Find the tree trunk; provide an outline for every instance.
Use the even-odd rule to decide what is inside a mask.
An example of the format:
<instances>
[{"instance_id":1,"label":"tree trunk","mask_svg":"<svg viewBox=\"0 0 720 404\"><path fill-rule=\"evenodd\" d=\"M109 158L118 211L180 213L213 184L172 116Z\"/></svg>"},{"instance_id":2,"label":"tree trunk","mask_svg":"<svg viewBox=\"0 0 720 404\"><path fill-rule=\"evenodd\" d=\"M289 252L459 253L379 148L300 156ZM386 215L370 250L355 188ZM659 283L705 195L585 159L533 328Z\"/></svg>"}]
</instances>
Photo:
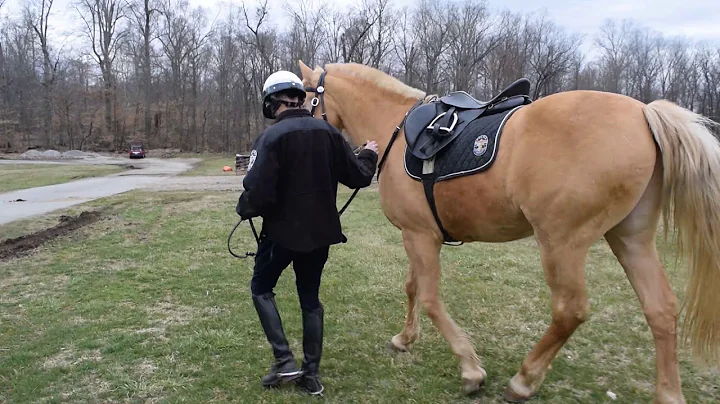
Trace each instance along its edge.
<instances>
[{"instance_id":1,"label":"tree trunk","mask_svg":"<svg viewBox=\"0 0 720 404\"><path fill-rule=\"evenodd\" d=\"M43 61L43 119L44 143L46 148L51 148L52 115L52 100L51 96L52 90L52 66L47 45L44 41L42 45Z\"/></svg>"},{"instance_id":2,"label":"tree trunk","mask_svg":"<svg viewBox=\"0 0 720 404\"><path fill-rule=\"evenodd\" d=\"M106 135L114 139L113 121L112 110L112 84L109 70L106 65L103 69L104 90L103 94L104 100L104 116L106 131Z\"/></svg>"},{"instance_id":3,"label":"tree trunk","mask_svg":"<svg viewBox=\"0 0 720 404\"><path fill-rule=\"evenodd\" d=\"M144 133L146 141L149 141L151 133L151 105L152 101L151 94L151 70L150 47L150 34L151 10L149 6L149 0L144 0L145 14L145 23L143 35L144 43L143 63L144 101L144 121L145 125L144 129Z\"/></svg>"}]
</instances>

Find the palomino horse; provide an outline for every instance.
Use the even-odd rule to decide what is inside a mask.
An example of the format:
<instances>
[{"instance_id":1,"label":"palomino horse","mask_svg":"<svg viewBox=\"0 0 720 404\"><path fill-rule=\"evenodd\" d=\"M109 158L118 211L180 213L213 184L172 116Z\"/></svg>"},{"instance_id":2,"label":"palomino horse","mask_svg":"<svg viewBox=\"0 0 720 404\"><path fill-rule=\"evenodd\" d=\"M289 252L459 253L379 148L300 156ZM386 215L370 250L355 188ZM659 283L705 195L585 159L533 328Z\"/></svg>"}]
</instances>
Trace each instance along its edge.
<instances>
[{"instance_id":1,"label":"palomino horse","mask_svg":"<svg viewBox=\"0 0 720 404\"><path fill-rule=\"evenodd\" d=\"M655 403L684 403L677 354L678 301L668 282L656 249L656 235L662 213L666 230L673 225L680 255L687 257L690 278L685 293L683 332L690 341L694 356L717 360L720 340L720 145L707 126L712 121L662 99L647 105L624 95L592 91L568 91L544 97L515 111L505 123L494 165L481 172L435 184L435 201L442 226L460 242L505 242L534 236L538 243L545 277L551 291L552 323L510 380L504 396L507 401L521 402L531 398L538 390L555 355L588 315L589 305L585 282L585 260L590 246L604 236L619 261L639 299L656 345L656 378ZM329 123L346 130L357 145L368 139L378 141L380 158L386 158L379 177L380 206L388 220L400 230L409 262L406 286L408 310L404 328L390 340L396 350L408 350L419 337L418 307L420 303L460 361L463 389L467 394L479 391L487 376L469 338L447 313L439 296L440 264L439 254L444 238L419 181L413 180L404 170L405 137L401 133L388 151L387 142L408 111L427 95L378 70L358 64L334 64L313 70L299 61L304 84L311 92L323 75L322 108Z\"/></svg>"}]
</instances>

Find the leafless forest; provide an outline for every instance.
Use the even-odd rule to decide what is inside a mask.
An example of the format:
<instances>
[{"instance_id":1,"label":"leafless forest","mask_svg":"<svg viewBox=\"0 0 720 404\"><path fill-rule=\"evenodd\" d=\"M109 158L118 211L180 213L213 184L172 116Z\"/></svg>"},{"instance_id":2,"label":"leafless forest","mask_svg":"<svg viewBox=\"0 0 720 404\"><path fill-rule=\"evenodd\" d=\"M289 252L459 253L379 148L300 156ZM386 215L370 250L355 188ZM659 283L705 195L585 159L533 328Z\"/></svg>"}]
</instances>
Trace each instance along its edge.
<instances>
[{"instance_id":1,"label":"leafless forest","mask_svg":"<svg viewBox=\"0 0 720 404\"><path fill-rule=\"evenodd\" d=\"M170 147L192 152L242 152L265 125L260 106L260 93L265 77L280 68L298 72L297 59L313 66L333 62L358 62L384 70L408 84L435 94L462 88L480 98L488 97L519 77L528 77L533 84L532 94L535 99L563 90L594 89L622 93L646 102L662 97L720 121L720 45L695 43L692 38L669 38L627 21L608 21L592 38L593 52L582 54L582 37L561 27L541 14L492 13L484 0L450 1L417 0L412 7L399 8L392 0L359 0L353 8L341 9L329 5L312 7L306 0L291 1L283 10L265 3L235 4L216 15L209 11L191 8L182 0L75 0L71 7L79 22L72 27L84 40L84 46L68 48L49 36L58 12L51 0L28 0L23 10L0 22L0 150L24 151L29 147L107 151L125 150L129 140L140 139L150 148ZM275 18L284 16L286 24L270 24Z\"/></svg>"}]
</instances>

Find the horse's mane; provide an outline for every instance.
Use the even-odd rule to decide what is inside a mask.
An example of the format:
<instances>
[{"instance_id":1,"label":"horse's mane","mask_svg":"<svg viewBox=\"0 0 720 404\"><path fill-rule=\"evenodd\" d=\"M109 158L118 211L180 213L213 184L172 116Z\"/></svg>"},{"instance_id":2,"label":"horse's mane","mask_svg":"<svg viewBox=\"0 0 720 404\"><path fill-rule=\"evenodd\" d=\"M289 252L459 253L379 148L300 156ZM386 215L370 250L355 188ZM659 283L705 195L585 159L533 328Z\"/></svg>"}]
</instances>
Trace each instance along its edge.
<instances>
[{"instance_id":1,"label":"horse's mane","mask_svg":"<svg viewBox=\"0 0 720 404\"><path fill-rule=\"evenodd\" d=\"M425 92L407 85L399 80L377 69L365 65L354 63L342 63L338 64L330 64L326 66L326 70L346 76L351 76L356 77L371 83L389 92L405 98L420 99L425 97Z\"/></svg>"}]
</instances>

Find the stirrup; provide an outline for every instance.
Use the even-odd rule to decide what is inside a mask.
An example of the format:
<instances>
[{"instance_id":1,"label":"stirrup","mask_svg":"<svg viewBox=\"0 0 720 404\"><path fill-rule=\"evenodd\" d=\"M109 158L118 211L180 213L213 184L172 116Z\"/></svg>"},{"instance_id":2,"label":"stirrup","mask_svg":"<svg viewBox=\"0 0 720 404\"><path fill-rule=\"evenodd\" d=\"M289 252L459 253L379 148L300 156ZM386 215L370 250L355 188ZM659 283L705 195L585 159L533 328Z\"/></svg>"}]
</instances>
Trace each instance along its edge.
<instances>
[{"instance_id":1,"label":"stirrup","mask_svg":"<svg viewBox=\"0 0 720 404\"><path fill-rule=\"evenodd\" d=\"M455 127L458 121L458 117L456 112L453 112L452 117L453 121L450 127L441 127L440 126L439 131L445 131L446 133L450 133ZM446 115L446 112L443 112L435 117L430 123L427 127L428 130L433 131L435 123L441 118Z\"/></svg>"}]
</instances>

